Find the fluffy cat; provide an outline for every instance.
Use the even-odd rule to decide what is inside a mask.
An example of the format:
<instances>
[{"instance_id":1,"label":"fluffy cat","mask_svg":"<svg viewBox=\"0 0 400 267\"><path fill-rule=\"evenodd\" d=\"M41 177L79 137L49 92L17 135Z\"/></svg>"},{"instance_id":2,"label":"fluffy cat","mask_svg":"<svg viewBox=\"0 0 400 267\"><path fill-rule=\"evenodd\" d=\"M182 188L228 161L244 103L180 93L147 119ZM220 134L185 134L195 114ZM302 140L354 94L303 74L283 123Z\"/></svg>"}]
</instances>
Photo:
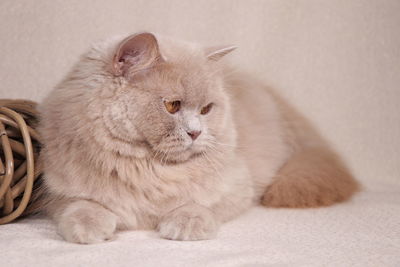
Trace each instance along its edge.
<instances>
[{"instance_id":1,"label":"fluffy cat","mask_svg":"<svg viewBox=\"0 0 400 267\"><path fill-rule=\"evenodd\" d=\"M239 215L251 206L259 203L273 207L310 207L325 206L348 199L357 190L357 184L339 159L304 120L264 87L230 71L220 60L235 47L218 47L203 49L196 45L175 41L148 33L139 33L123 39L119 38L97 45L84 55L64 81L45 99L40 108L42 117L39 129L44 143L41 155L45 164L45 184L51 200L48 211L57 223L59 232L67 241L79 243L95 243L110 239L117 230L157 229L161 237L176 240L199 240L214 238L220 224Z\"/></svg>"}]
</instances>

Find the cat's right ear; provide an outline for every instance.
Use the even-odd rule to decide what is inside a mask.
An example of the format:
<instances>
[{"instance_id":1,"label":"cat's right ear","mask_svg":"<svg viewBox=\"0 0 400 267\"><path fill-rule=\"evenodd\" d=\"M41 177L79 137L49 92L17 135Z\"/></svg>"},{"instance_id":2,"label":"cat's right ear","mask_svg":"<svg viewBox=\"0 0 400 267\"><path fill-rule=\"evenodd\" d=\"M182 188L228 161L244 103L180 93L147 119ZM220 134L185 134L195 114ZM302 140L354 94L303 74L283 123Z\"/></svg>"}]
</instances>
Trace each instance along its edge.
<instances>
[{"instance_id":1,"label":"cat's right ear","mask_svg":"<svg viewBox=\"0 0 400 267\"><path fill-rule=\"evenodd\" d=\"M237 49L237 46L233 45L230 45L226 46L221 46L209 47L205 49L205 53L208 60L214 61L218 61L219 60L224 56L236 49Z\"/></svg>"},{"instance_id":2,"label":"cat's right ear","mask_svg":"<svg viewBox=\"0 0 400 267\"><path fill-rule=\"evenodd\" d=\"M123 76L129 75L137 71L143 70L152 67L156 63L162 60L157 40L153 34L145 32L129 36L120 43L116 51L113 61L113 70L115 75L120 76L125 75Z\"/></svg>"}]
</instances>

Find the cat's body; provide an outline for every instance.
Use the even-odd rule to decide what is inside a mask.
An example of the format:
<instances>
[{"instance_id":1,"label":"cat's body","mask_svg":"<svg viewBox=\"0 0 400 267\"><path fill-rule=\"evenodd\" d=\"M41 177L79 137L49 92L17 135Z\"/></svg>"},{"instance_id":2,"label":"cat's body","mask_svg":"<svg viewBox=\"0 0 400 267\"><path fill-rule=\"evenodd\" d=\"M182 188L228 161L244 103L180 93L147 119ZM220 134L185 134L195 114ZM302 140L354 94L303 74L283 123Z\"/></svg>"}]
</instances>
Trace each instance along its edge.
<instances>
[{"instance_id":1,"label":"cat's body","mask_svg":"<svg viewBox=\"0 0 400 267\"><path fill-rule=\"evenodd\" d=\"M226 67L216 61L232 48L215 49L205 52L198 47L161 38L156 39L151 33L133 35L121 42L116 40L98 46L85 55L63 83L54 90L41 106L42 120L40 130L44 141L43 156L45 164L45 180L52 203L48 210L58 224L61 234L69 241L81 243L94 243L110 238L117 229L158 229L162 237L171 239L194 240L214 237L219 224L236 216L263 199L264 204L272 206L301 207L325 205L347 199L356 189L357 185L330 150L305 122L261 86L235 75L229 75Z\"/></svg>"}]
</instances>

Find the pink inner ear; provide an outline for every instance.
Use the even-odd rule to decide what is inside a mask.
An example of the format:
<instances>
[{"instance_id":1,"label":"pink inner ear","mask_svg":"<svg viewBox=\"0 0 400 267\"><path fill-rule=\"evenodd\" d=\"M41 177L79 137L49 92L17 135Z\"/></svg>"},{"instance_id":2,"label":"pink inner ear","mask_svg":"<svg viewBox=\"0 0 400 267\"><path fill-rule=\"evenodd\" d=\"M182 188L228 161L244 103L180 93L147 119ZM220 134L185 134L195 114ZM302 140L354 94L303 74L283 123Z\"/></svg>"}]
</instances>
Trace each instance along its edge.
<instances>
[{"instance_id":1,"label":"pink inner ear","mask_svg":"<svg viewBox=\"0 0 400 267\"><path fill-rule=\"evenodd\" d=\"M147 68L154 64L161 56L159 52L158 42L154 35L150 33L141 33L130 36L122 41L119 46L114 57L113 64L114 71L115 75L125 75L128 71L133 70L138 70L142 69Z\"/></svg>"}]
</instances>

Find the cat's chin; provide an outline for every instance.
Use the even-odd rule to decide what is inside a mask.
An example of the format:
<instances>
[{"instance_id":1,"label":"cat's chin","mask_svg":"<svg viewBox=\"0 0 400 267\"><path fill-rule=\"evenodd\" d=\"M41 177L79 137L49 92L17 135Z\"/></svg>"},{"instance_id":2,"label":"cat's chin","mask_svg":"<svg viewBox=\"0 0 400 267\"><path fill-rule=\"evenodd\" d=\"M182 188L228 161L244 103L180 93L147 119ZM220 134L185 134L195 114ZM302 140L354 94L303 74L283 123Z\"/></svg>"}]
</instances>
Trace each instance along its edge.
<instances>
[{"instance_id":1,"label":"cat's chin","mask_svg":"<svg viewBox=\"0 0 400 267\"><path fill-rule=\"evenodd\" d=\"M188 162L192 160L194 160L202 156L202 153L198 152L199 153L193 153L185 157L180 156L176 157L170 157L167 161L168 164L180 164Z\"/></svg>"},{"instance_id":2,"label":"cat's chin","mask_svg":"<svg viewBox=\"0 0 400 267\"><path fill-rule=\"evenodd\" d=\"M201 157L204 152L202 151L194 151L190 149L186 150L185 150L177 152L161 153L161 154L156 152L156 156L158 154L157 158L161 164L178 164L187 162L198 158Z\"/></svg>"}]
</instances>

